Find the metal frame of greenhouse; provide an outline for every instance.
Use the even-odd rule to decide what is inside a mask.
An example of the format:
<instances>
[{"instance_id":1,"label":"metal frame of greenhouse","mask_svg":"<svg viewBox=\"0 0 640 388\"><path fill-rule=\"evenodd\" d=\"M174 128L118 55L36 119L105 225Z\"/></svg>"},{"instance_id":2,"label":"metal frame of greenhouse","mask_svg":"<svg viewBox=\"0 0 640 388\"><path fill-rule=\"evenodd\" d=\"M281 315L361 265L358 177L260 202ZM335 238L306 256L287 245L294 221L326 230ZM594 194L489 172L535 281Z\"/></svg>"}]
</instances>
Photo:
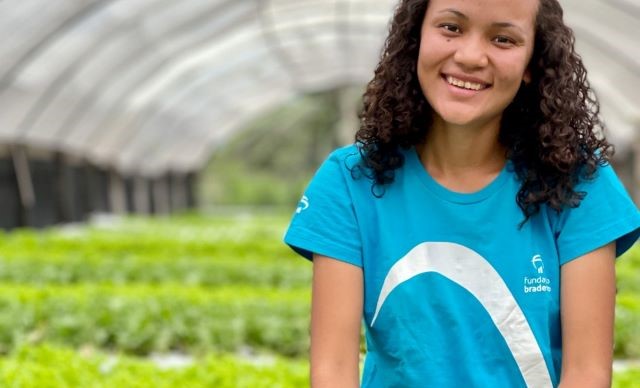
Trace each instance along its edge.
<instances>
[{"instance_id":1,"label":"metal frame of greenhouse","mask_svg":"<svg viewBox=\"0 0 640 388\"><path fill-rule=\"evenodd\" d=\"M395 2L390 0L130 0L4 0L0 6L0 106L0 227L42 226L60 222L82 220L93 211L163 213L196 206L195 184L200 170L226 138L253 117L303 93L366 83L372 74ZM589 78L600 99L609 137L616 146L624 180L640 200L640 43L640 3L636 0L562 0L568 22L576 32L578 49L589 69Z\"/></svg>"}]
</instances>

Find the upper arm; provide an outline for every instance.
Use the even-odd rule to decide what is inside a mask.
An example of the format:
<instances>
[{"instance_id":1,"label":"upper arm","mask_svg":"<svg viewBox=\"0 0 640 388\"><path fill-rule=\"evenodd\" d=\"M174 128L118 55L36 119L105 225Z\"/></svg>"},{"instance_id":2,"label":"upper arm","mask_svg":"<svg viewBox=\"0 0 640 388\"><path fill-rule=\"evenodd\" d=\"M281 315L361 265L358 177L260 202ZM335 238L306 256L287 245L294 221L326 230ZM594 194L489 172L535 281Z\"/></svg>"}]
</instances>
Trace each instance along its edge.
<instances>
[{"instance_id":1,"label":"upper arm","mask_svg":"<svg viewBox=\"0 0 640 388\"><path fill-rule=\"evenodd\" d=\"M313 255L313 264L312 310L311 317L311 378L313 386L320 386L322 381L331 386L327 378L336 378L342 386L358 386L359 380L359 363L360 333L363 304L363 276L362 269L354 265L320 255Z\"/></svg>"},{"instance_id":2,"label":"upper arm","mask_svg":"<svg viewBox=\"0 0 640 388\"><path fill-rule=\"evenodd\" d=\"M579 384L601 382L591 386L609 386L613 351L613 333L615 298L615 241L567 263L561 267L561 312L563 357L561 381L565 387L567 381L578 379L583 381Z\"/></svg>"}]
</instances>

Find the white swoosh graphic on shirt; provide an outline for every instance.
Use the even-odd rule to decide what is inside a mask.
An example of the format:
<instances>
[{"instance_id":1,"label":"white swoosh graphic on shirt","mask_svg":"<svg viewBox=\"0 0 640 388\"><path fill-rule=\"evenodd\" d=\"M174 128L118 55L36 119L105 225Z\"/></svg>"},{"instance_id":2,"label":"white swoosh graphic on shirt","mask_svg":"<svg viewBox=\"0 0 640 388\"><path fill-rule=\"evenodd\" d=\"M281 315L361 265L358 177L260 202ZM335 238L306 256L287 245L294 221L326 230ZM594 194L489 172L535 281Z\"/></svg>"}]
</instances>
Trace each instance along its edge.
<instances>
[{"instance_id":1,"label":"white swoosh graphic on shirt","mask_svg":"<svg viewBox=\"0 0 640 388\"><path fill-rule=\"evenodd\" d=\"M483 306L504 338L516 361L520 371L528 387L541 388L552 387L551 379L540 349L532 331L522 311L501 277L483 256L462 245L445 242L426 242L418 245L392 266L385 278L371 325L373 327L383 304L388 296L397 286L419 274L430 272L439 273L469 291Z\"/></svg>"}]
</instances>

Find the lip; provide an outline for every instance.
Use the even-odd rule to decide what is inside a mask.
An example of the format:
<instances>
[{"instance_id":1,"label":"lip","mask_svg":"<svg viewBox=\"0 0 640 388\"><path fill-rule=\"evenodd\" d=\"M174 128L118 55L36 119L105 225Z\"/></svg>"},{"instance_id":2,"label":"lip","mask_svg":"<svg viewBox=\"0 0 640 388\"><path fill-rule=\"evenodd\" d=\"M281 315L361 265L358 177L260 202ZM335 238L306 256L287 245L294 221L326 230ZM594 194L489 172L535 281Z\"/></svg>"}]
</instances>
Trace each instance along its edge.
<instances>
[{"instance_id":1,"label":"lip","mask_svg":"<svg viewBox=\"0 0 640 388\"><path fill-rule=\"evenodd\" d=\"M466 75L454 73L442 73L441 76L446 80L447 77L450 76L459 80L466 82L470 82L484 85L486 89L487 88L492 86L492 84L481 79L473 77Z\"/></svg>"},{"instance_id":2,"label":"lip","mask_svg":"<svg viewBox=\"0 0 640 388\"><path fill-rule=\"evenodd\" d=\"M482 85L488 85L482 89L478 90L467 89L456 86L451 84L447 81L445 76L440 78L444 84L451 95L456 98L465 99L474 97L479 95L486 91L490 89L490 85L484 84ZM472 82L471 80L467 82Z\"/></svg>"}]
</instances>

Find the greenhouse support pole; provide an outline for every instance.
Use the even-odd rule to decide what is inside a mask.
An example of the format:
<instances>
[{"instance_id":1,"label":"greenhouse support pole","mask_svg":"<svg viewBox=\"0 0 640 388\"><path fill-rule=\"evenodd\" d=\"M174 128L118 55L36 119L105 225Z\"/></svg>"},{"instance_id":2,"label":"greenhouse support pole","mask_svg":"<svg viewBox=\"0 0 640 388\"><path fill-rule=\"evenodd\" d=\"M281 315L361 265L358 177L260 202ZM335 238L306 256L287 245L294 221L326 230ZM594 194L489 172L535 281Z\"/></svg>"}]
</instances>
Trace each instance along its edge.
<instances>
[{"instance_id":1,"label":"greenhouse support pole","mask_svg":"<svg viewBox=\"0 0 640 388\"><path fill-rule=\"evenodd\" d=\"M91 213L110 212L109 194L109 175L107 171L92 164L87 164L88 172L88 181L87 181L89 200L89 212Z\"/></svg>"},{"instance_id":2,"label":"greenhouse support pole","mask_svg":"<svg viewBox=\"0 0 640 388\"><path fill-rule=\"evenodd\" d=\"M68 186L69 182L69 170L64 157L61 152L55 152L53 161L56 173L54 188L56 201L55 203L56 209L56 215L57 221L68 222L72 220L71 213L71 207L73 204L73 198L69 198L70 195L74 195Z\"/></svg>"},{"instance_id":3,"label":"greenhouse support pole","mask_svg":"<svg viewBox=\"0 0 640 388\"><path fill-rule=\"evenodd\" d=\"M84 159L81 164L78 168L77 187L85 188L81 192L79 207L81 211L80 218L85 221L92 212L91 197L90 172L91 173L90 165Z\"/></svg>"},{"instance_id":4,"label":"greenhouse support pole","mask_svg":"<svg viewBox=\"0 0 640 388\"><path fill-rule=\"evenodd\" d=\"M149 191L149 187L147 179L141 176L136 176L134 179L134 204L135 212L141 214L150 214L151 209L148 191Z\"/></svg>"},{"instance_id":5,"label":"greenhouse support pole","mask_svg":"<svg viewBox=\"0 0 640 388\"><path fill-rule=\"evenodd\" d=\"M162 175L153 180L153 194L154 198L155 210L156 214L169 214L171 209L170 208L170 202L169 189L167 180L167 176Z\"/></svg>"},{"instance_id":6,"label":"greenhouse support pole","mask_svg":"<svg viewBox=\"0 0 640 388\"><path fill-rule=\"evenodd\" d=\"M187 199L186 180L184 175L180 173L173 173L171 183L172 181L171 188L172 193L171 198L172 202L171 207L174 211L177 210L179 211L187 209Z\"/></svg>"},{"instance_id":7,"label":"greenhouse support pole","mask_svg":"<svg viewBox=\"0 0 640 388\"><path fill-rule=\"evenodd\" d=\"M111 211L116 214L125 214L127 210L126 199L125 184L123 179L121 175L115 170L110 171L109 188L109 199Z\"/></svg>"},{"instance_id":8,"label":"greenhouse support pole","mask_svg":"<svg viewBox=\"0 0 640 388\"><path fill-rule=\"evenodd\" d=\"M16 178L21 204L21 220L22 226L29 226L29 214L35 205L36 198L35 197L31 171L30 170L29 162L25 146L12 146L11 151L12 159Z\"/></svg>"},{"instance_id":9,"label":"greenhouse support pole","mask_svg":"<svg viewBox=\"0 0 640 388\"><path fill-rule=\"evenodd\" d=\"M191 172L186 175L185 179L187 208L189 209L193 209L197 208L198 204L196 194L197 175L196 172Z\"/></svg>"}]
</instances>

